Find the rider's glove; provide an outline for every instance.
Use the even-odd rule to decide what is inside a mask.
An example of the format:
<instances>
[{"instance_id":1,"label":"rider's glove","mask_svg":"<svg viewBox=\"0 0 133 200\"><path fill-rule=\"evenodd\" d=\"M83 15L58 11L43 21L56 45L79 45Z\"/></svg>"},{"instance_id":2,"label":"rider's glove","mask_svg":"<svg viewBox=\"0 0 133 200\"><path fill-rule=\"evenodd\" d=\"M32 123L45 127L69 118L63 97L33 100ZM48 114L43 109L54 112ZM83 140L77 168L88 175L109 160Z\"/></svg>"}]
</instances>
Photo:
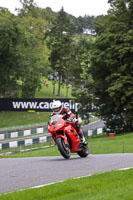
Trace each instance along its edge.
<instances>
[{"instance_id":1,"label":"rider's glove","mask_svg":"<svg viewBox=\"0 0 133 200\"><path fill-rule=\"evenodd\" d=\"M74 118L69 118L68 121L73 122L74 122Z\"/></svg>"}]
</instances>

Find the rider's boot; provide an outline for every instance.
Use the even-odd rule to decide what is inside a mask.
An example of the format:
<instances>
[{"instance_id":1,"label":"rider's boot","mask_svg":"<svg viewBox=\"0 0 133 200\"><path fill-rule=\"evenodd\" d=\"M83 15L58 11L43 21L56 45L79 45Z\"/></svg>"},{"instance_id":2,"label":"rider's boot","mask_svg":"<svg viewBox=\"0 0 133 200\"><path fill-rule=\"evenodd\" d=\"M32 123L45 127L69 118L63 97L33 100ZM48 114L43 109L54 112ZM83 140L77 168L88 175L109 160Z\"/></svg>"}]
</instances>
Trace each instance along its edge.
<instances>
[{"instance_id":1,"label":"rider's boot","mask_svg":"<svg viewBox=\"0 0 133 200\"><path fill-rule=\"evenodd\" d=\"M78 132L79 138L80 136L80 142L83 144L87 144L87 141L86 143L85 138L83 134L83 130L82 132L81 128Z\"/></svg>"}]
</instances>

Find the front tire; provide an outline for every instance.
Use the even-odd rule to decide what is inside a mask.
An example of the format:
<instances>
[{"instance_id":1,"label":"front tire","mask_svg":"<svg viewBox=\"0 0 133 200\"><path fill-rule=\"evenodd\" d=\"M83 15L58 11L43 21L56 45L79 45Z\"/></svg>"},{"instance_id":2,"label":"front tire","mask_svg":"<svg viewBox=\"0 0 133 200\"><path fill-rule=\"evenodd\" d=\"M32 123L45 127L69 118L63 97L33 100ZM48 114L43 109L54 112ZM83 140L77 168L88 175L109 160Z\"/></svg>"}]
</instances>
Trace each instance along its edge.
<instances>
[{"instance_id":1,"label":"front tire","mask_svg":"<svg viewBox=\"0 0 133 200\"><path fill-rule=\"evenodd\" d=\"M58 137L56 140L56 143L58 147L58 149L63 157L66 159L70 158L70 150L68 146L67 148L62 137Z\"/></svg>"},{"instance_id":2,"label":"front tire","mask_svg":"<svg viewBox=\"0 0 133 200\"><path fill-rule=\"evenodd\" d=\"M88 144L82 144L81 149L82 150L76 153L81 157L87 157L88 155Z\"/></svg>"}]
</instances>

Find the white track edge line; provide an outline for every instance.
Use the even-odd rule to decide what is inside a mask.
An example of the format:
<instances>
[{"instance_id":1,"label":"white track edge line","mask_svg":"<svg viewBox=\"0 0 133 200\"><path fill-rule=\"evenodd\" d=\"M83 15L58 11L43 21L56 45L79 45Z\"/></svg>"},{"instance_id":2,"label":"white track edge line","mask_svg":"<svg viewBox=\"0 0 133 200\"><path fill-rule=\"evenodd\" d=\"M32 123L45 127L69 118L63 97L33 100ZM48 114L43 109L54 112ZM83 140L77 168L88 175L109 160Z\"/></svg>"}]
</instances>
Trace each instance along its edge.
<instances>
[{"instance_id":1,"label":"white track edge line","mask_svg":"<svg viewBox=\"0 0 133 200\"><path fill-rule=\"evenodd\" d=\"M35 189L47 186L52 185L57 183L61 183L67 180L69 179L66 179L66 180L56 181L58 182L53 182L46 184L35 186L32 187L19 190L16 190L17 192L26 190ZM95 174L91 174L83 176L72 178L73 179L78 179L88 177L93 175ZM132 169L133 167L129 167L127 168L123 168L117 169L114 171L119 171L120 169L120 171L124 170L122 171ZM7 194L15 192L16 191L12 191L12 192L5 193L1 193L0 195L5 194ZM100 173L95 173L97 174L101 174L106 172L102 172ZM105 171L108 172L110 171Z\"/></svg>"}]
</instances>

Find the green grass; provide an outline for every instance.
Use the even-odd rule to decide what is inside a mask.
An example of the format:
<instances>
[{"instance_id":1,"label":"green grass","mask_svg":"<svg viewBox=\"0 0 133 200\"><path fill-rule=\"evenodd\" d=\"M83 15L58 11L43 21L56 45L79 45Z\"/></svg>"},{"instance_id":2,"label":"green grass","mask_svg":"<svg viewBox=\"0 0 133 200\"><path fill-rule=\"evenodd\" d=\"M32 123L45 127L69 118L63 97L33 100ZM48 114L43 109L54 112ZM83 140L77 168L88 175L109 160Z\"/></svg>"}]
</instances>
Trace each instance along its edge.
<instances>
[{"instance_id":1,"label":"green grass","mask_svg":"<svg viewBox=\"0 0 133 200\"><path fill-rule=\"evenodd\" d=\"M61 183L57 183L52 185L47 186L36 189L29 189L22 191L17 191L12 193L6 194L2 194L0 197L1 200L34 200L82 200L132 200L133 198L133 169L128 169L130 170L120 171L113 171L100 174L96 174L91 176L78 179L70 179L65 181Z\"/></svg>"},{"instance_id":2,"label":"green grass","mask_svg":"<svg viewBox=\"0 0 133 200\"><path fill-rule=\"evenodd\" d=\"M90 140L91 139L87 139L89 148L89 153L96 154L101 154L118 153L133 153L133 133L129 133L127 134L119 135L112 138L103 136L101 138L99 137L93 138ZM45 149L40 149L31 151L33 152L16 153L9 156L4 156L5 157L32 157L49 156L59 156L60 154L58 151L57 146L56 146ZM1 150L0 152L1 152L5 150ZM8 150L11 151L11 150L12 149ZM0 156L2 158L3 156ZM33 148L33 145L32 146Z\"/></svg>"},{"instance_id":3,"label":"green grass","mask_svg":"<svg viewBox=\"0 0 133 200\"><path fill-rule=\"evenodd\" d=\"M111 138L109 137L100 137L102 138L98 137L94 138L91 140L91 152L94 154L103 154L107 153L105 154L112 153L133 153L133 133L126 133L128 134L124 134L118 135L116 136Z\"/></svg>"},{"instance_id":4,"label":"green grass","mask_svg":"<svg viewBox=\"0 0 133 200\"><path fill-rule=\"evenodd\" d=\"M36 92L36 96L34 97L39 98L66 98L66 88L65 84L62 84L61 87L61 92L60 96L61 97L57 96L58 87L58 83L55 84L55 94L53 94L53 88L52 81L47 80L43 80L42 83L42 89ZM71 94L72 89L70 88L69 87L68 94L69 98L73 98L73 96ZM48 87L46 87L46 82L48 85Z\"/></svg>"},{"instance_id":5,"label":"green grass","mask_svg":"<svg viewBox=\"0 0 133 200\"><path fill-rule=\"evenodd\" d=\"M1 111L0 114L0 128L16 126L22 125L33 124L37 123L48 122L50 118L50 113L42 112L15 112Z\"/></svg>"},{"instance_id":6,"label":"green grass","mask_svg":"<svg viewBox=\"0 0 133 200\"><path fill-rule=\"evenodd\" d=\"M55 147L50 147L43 149L34 150L26 152L21 152L13 154L9 156L0 156L0 158L16 158L20 157L18 158L25 157L37 157L52 156L59 156L61 155L57 149L57 145L56 147L54 146Z\"/></svg>"},{"instance_id":7,"label":"green grass","mask_svg":"<svg viewBox=\"0 0 133 200\"><path fill-rule=\"evenodd\" d=\"M40 123L49 121L50 117L50 113L44 112L32 112L15 112L1 111L0 114L0 128L15 126L31 124ZM36 98L65 98L66 94L66 88L63 84L61 87L61 96L59 97L57 97L57 91L58 85L56 82L56 93L54 96L52 93L52 82L47 80L44 80L43 83L42 88L41 90L36 92ZM69 98L72 98L71 93L71 87L69 90ZM46 87L45 83L48 83L48 87Z\"/></svg>"},{"instance_id":8,"label":"green grass","mask_svg":"<svg viewBox=\"0 0 133 200\"><path fill-rule=\"evenodd\" d=\"M51 147L55 145L55 142L54 141L50 141L48 142L41 143L37 143L35 142L34 144L30 145L16 147L12 148L8 148L2 149L1 148L0 153L15 152L16 156L19 156L16 154L18 154L20 150L25 150L29 149L33 151L37 150L37 151L42 148L43 149L45 149L47 147ZM43 153L44 155L44 152Z\"/></svg>"}]
</instances>

